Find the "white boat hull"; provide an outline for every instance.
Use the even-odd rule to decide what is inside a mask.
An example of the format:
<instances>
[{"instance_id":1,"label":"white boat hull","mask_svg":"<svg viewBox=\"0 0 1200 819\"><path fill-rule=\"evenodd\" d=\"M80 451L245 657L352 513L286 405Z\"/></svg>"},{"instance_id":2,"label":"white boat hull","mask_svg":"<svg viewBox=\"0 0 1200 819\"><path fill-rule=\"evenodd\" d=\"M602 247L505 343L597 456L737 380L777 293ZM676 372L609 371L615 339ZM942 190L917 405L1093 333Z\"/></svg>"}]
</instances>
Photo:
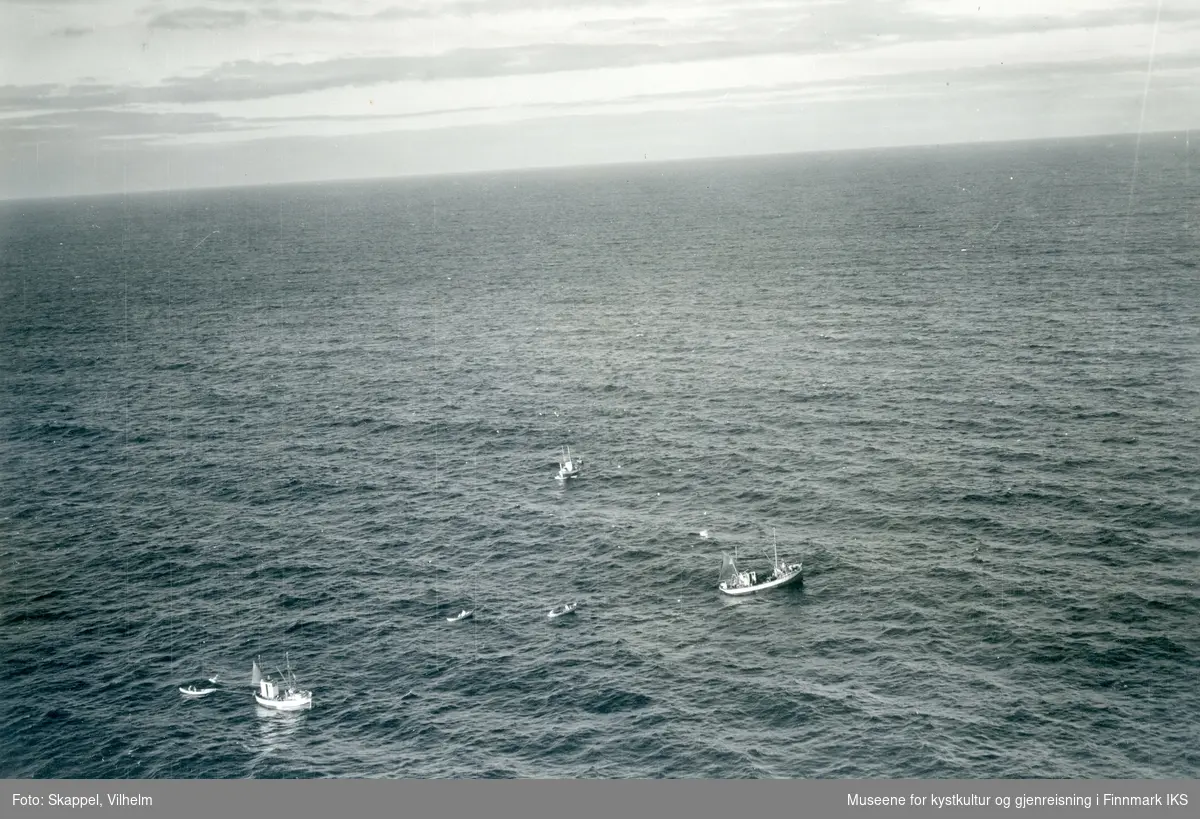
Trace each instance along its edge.
<instances>
[{"instance_id":1,"label":"white boat hull","mask_svg":"<svg viewBox=\"0 0 1200 819\"><path fill-rule=\"evenodd\" d=\"M452 623L468 619L473 618L473 610L468 611L464 611L458 615L446 618L447 622Z\"/></svg>"},{"instance_id":2,"label":"white boat hull","mask_svg":"<svg viewBox=\"0 0 1200 819\"><path fill-rule=\"evenodd\" d=\"M304 709L310 707L312 703L312 696L310 692L303 692L298 696L291 696L280 699L273 699L264 697L255 692L255 700L260 706L271 709L283 711L291 711Z\"/></svg>"},{"instance_id":3,"label":"white boat hull","mask_svg":"<svg viewBox=\"0 0 1200 819\"><path fill-rule=\"evenodd\" d=\"M578 604L568 604L570 605L560 606L550 610L547 615L548 618L553 619L569 614L574 613L578 606Z\"/></svg>"},{"instance_id":4,"label":"white boat hull","mask_svg":"<svg viewBox=\"0 0 1200 819\"><path fill-rule=\"evenodd\" d=\"M179 690L183 696L191 698L199 698L215 692L216 688L199 689L185 688L181 687Z\"/></svg>"},{"instance_id":5,"label":"white boat hull","mask_svg":"<svg viewBox=\"0 0 1200 819\"><path fill-rule=\"evenodd\" d=\"M747 586L735 586L731 587L724 583L718 584L718 589L725 594L733 596L743 596L775 588L791 585L802 578L802 568L798 568L792 573L786 574L780 577Z\"/></svg>"}]
</instances>

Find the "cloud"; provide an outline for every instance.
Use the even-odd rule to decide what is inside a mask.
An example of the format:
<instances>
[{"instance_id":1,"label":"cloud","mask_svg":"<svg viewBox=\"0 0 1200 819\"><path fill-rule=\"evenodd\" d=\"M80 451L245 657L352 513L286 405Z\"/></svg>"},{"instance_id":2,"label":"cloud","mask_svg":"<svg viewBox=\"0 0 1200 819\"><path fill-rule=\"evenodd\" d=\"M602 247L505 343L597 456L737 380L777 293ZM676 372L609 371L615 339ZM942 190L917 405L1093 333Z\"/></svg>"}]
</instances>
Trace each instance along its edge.
<instances>
[{"instance_id":1,"label":"cloud","mask_svg":"<svg viewBox=\"0 0 1200 819\"><path fill-rule=\"evenodd\" d=\"M85 36L91 33L94 29L87 27L68 26L54 30L50 36L66 38L76 38Z\"/></svg>"},{"instance_id":2,"label":"cloud","mask_svg":"<svg viewBox=\"0 0 1200 819\"><path fill-rule=\"evenodd\" d=\"M189 30L226 30L246 27L259 23L264 24L363 21L379 18L380 14L356 14L313 8L256 7L239 9L219 9L198 7L156 13L145 23L150 29ZM430 11L420 14L424 17L433 16Z\"/></svg>"},{"instance_id":3,"label":"cloud","mask_svg":"<svg viewBox=\"0 0 1200 819\"><path fill-rule=\"evenodd\" d=\"M131 138L144 144L189 141L197 137L226 139L238 135L282 133L366 133L401 127L419 130L483 122L527 121L541 117L748 109L785 106L801 110L873 99L894 102L919 97L958 101L972 110L1005 105L1014 98L1071 100L1077 97L1099 102L1140 99L1146 67L1142 58L1127 57L1075 62L1047 62L1012 65L995 64L919 70L900 75L867 72L824 79L792 79L751 86L735 83L676 91L636 92L613 96L583 95L571 101L548 99L511 104L440 105L435 102L417 110L342 115L318 112L268 116L190 111L160 112L117 107L15 113L0 119L0 144L18 146L53 140L106 141ZM1152 89L1159 99L1187 99L1200 84L1200 53L1163 56ZM76 90L92 100L119 100L126 91L91 84ZM22 93L0 88L0 101L22 97ZM50 97L53 88L42 86L43 96Z\"/></svg>"},{"instance_id":4,"label":"cloud","mask_svg":"<svg viewBox=\"0 0 1200 819\"><path fill-rule=\"evenodd\" d=\"M309 62L270 62L243 60L225 63L195 75L170 77L155 85L127 85L84 82L68 85L0 86L0 111L79 110L128 106L201 105L233 103L406 82L482 79L707 62L711 68L723 60L771 56L831 55L820 33L784 28L777 33L742 39L732 37L661 44L646 42L582 43L547 43L489 48L459 48L437 54L346 57ZM849 76L856 74L906 75L921 70L926 64L969 65L988 60L1015 62L1037 62L1052 43L1025 39L961 41L952 38L920 45L871 33L853 47L837 50ZM1101 54L1111 46L1097 34L1074 29L1073 41ZM1168 50L1160 37L1156 69L1165 69L1170 61L1179 59L1179 42ZM772 77L757 81L753 72L742 71L743 83L759 86L772 83ZM1083 61L1084 71L1103 71L1108 63ZM614 94L627 97L632 89L614 87ZM1118 32L1110 36L1125 42L1128 36ZM783 69L793 73L804 68Z\"/></svg>"},{"instance_id":5,"label":"cloud","mask_svg":"<svg viewBox=\"0 0 1200 819\"><path fill-rule=\"evenodd\" d=\"M572 11L585 16L591 6L610 9L614 7L646 5L647 0L602 0L573 7L543 0L466 0L418 5L390 5L374 11L336 11L308 6L277 6L251 0L241 0L228 9L197 7L154 13L147 22L149 28L184 30L212 30L241 28L260 23L360 22L366 24L382 21L427 20L548 11Z\"/></svg>"},{"instance_id":6,"label":"cloud","mask_svg":"<svg viewBox=\"0 0 1200 819\"><path fill-rule=\"evenodd\" d=\"M168 113L121 110L89 110L85 111L61 111L0 119L0 144L12 147L28 146L38 142L71 141L89 142L131 138L144 141L153 141L164 137L253 128L252 124L223 117L213 113L195 112L172 112Z\"/></svg>"},{"instance_id":7,"label":"cloud","mask_svg":"<svg viewBox=\"0 0 1200 819\"><path fill-rule=\"evenodd\" d=\"M990 19L1077 17L1092 13L1108 13L1138 8L1144 11L1148 4L1134 0L1058 0L1052 4L1041 0L912 0L906 4L908 8L923 14L950 18L959 17Z\"/></svg>"},{"instance_id":8,"label":"cloud","mask_svg":"<svg viewBox=\"0 0 1200 819\"><path fill-rule=\"evenodd\" d=\"M22 112L56 110L81 110L117 106L136 101L133 90L120 86L91 82L67 86L47 83L24 86L0 86L0 112Z\"/></svg>"},{"instance_id":9,"label":"cloud","mask_svg":"<svg viewBox=\"0 0 1200 819\"><path fill-rule=\"evenodd\" d=\"M776 50L768 44L715 41L662 46L650 44L568 44L554 43L496 48L460 49L429 56L351 57L313 62L274 63L243 60L224 64L199 75L170 78L155 86L127 86L92 84L68 86L0 87L0 107L10 110L28 108L91 108L136 103L142 104L163 103L190 104L254 100L341 88L365 87L392 82L482 78L607 68L626 68L658 63L673 63L756 55ZM797 42L789 51L794 54L805 48Z\"/></svg>"},{"instance_id":10,"label":"cloud","mask_svg":"<svg viewBox=\"0 0 1200 819\"><path fill-rule=\"evenodd\" d=\"M195 7L186 9L173 10L157 14L149 19L147 27L153 29L198 30L215 30L235 28L246 25L251 17L244 11L211 9Z\"/></svg>"}]
</instances>

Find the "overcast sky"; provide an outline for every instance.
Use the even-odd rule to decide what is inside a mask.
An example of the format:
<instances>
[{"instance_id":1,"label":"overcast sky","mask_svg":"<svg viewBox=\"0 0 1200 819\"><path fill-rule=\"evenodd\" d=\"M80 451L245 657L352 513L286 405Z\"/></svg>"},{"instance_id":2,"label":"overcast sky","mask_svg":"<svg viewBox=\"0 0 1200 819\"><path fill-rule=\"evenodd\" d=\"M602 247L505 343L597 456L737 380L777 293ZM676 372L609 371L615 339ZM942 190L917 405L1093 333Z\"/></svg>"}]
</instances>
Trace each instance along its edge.
<instances>
[{"instance_id":1,"label":"overcast sky","mask_svg":"<svg viewBox=\"0 0 1200 819\"><path fill-rule=\"evenodd\" d=\"M641 0L198 0L173 4L151 0L0 0L0 197L243 184L897 145L1184 129L1200 126L1200 3L1195 0Z\"/></svg>"}]
</instances>

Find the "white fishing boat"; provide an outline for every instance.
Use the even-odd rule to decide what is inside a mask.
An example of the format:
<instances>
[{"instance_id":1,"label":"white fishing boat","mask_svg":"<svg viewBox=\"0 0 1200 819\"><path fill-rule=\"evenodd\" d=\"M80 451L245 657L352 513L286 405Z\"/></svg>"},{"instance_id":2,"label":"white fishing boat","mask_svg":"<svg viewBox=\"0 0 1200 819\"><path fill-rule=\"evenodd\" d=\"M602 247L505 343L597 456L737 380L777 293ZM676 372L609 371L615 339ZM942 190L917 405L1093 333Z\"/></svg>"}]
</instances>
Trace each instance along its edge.
<instances>
[{"instance_id":1,"label":"white fishing boat","mask_svg":"<svg viewBox=\"0 0 1200 819\"><path fill-rule=\"evenodd\" d=\"M547 618L554 619L575 612L578 607L578 603L570 603L557 606L549 610L547 614Z\"/></svg>"},{"instance_id":2,"label":"white fishing boat","mask_svg":"<svg viewBox=\"0 0 1200 819\"><path fill-rule=\"evenodd\" d=\"M556 480L564 481L571 478L578 478L582 464L582 460L573 457L569 447L564 447L561 454L559 464L559 470L556 476Z\"/></svg>"},{"instance_id":3,"label":"white fishing boat","mask_svg":"<svg viewBox=\"0 0 1200 819\"><path fill-rule=\"evenodd\" d=\"M719 590L727 595L740 596L789 585L802 578L802 563L790 564L779 561L776 544L771 574L760 577L756 571L741 571L737 568L736 556L724 555L718 586Z\"/></svg>"},{"instance_id":4,"label":"white fishing boat","mask_svg":"<svg viewBox=\"0 0 1200 819\"><path fill-rule=\"evenodd\" d=\"M179 690L182 695L187 698L199 698L215 692L216 688L198 688L194 685L190 685L186 687L180 687Z\"/></svg>"},{"instance_id":5,"label":"white fishing boat","mask_svg":"<svg viewBox=\"0 0 1200 819\"><path fill-rule=\"evenodd\" d=\"M446 618L447 622L453 623L472 618L475 611L463 609L458 615Z\"/></svg>"},{"instance_id":6,"label":"white fishing boat","mask_svg":"<svg viewBox=\"0 0 1200 819\"><path fill-rule=\"evenodd\" d=\"M312 702L312 691L300 690L288 659L286 672L279 672L280 678L277 682L262 673L256 660L252 668L252 685L256 686L255 699L260 706L277 710L287 711L298 710L310 707Z\"/></svg>"}]
</instances>

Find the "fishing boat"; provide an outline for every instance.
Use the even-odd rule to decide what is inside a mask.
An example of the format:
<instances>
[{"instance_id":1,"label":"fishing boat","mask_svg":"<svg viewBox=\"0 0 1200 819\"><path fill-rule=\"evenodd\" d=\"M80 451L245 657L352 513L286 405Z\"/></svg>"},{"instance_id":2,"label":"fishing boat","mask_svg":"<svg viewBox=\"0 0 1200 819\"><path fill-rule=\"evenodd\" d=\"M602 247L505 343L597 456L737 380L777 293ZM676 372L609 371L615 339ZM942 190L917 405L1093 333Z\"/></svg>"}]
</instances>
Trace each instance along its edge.
<instances>
[{"instance_id":1,"label":"fishing boat","mask_svg":"<svg viewBox=\"0 0 1200 819\"><path fill-rule=\"evenodd\" d=\"M473 610L468 610L464 609L457 615L446 618L447 622L453 623L468 619L473 617Z\"/></svg>"},{"instance_id":2,"label":"fishing boat","mask_svg":"<svg viewBox=\"0 0 1200 819\"><path fill-rule=\"evenodd\" d=\"M547 614L548 618L553 619L575 612L578 607L578 603L570 603L557 606L549 610Z\"/></svg>"},{"instance_id":3,"label":"fishing boat","mask_svg":"<svg viewBox=\"0 0 1200 819\"><path fill-rule=\"evenodd\" d=\"M190 698L199 698L215 692L216 688L198 688L194 685L191 685L179 688L180 693L185 697Z\"/></svg>"},{"instance_id":4,"label":"fishing boat","mask_svg":"<svg viewBox=\"0 0 1200 819\"><path fill-rule=\"evenodd\" d=\"M260 706L277 710L286 711L298 710L310 707L312 702L312 691L300 690L288 658L286 671L279 672L280 680L276 681L262 674L257 660L253 664L251 682L258 689L255 693L255 700Z\"/></svg>"},{"instance_id":5,"label":"fishing boat","mask_svg":"<svg viewBox=\"0 0 1200 819\"><path fill-rule=\"evenodd\" d=\"M559 463L559 470L556 476L556 480L564 481L570 478L577 478L579 474L582 463L582 459L573 458L569 446L563 448Z\"/></svg>"},{"instance_id":6,"label":"fishing boat","mask_svg":"<svg viewBox=\"0 0 1200 819\"><path fill-rule=\"evenodd\" d=\"M777 545L775 545L772 569L771 573L760 578L756 571L739 571L736 562L736 549L734 556L724 555L718 586L719 590L727 595L740 596L789 585L802 578L802 564L789 564L778 559Z\"/></svg>"}]
</instances>

